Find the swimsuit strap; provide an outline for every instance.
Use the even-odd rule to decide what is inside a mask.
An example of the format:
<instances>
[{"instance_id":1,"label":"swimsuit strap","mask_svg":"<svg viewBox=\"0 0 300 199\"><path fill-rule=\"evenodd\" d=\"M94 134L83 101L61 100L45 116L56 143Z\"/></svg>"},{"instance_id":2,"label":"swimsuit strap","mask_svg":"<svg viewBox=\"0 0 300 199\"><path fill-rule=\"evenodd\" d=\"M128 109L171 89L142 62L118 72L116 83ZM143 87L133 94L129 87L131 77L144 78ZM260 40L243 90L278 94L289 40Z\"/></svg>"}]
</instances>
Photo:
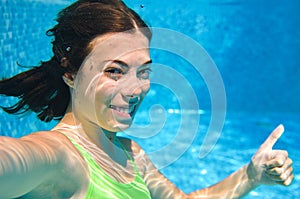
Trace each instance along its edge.
<instances>
[{"instance_id":1,"label":"swimsuit strap","mask_svg":"<svg viewBox=\"0 0 300 199\"><path fill-rule=\"evenodd\" d=\"M56 129L63 134L68 137L68 138L84 158L89 170L89 174L90 180L88 188L85 199L121 199L119 198L126 199L132 199L136 198L141 199L151 199L151 195L143 179L140 175L138 171L137 167L131 155L127 151L122 144L118 141L123 150L128 158L132 162L135 172L135 176L133 181L129 183L122 183L118 182L113 179L102 169L91 155L90 152L81 145L80 142L70 136L61 129L60 130Z\"/></svg>"},{"instance_id":2,"label":"swimsuit strap","mask_svg":"<svg viewBox=\"0 0 300 199\"><path fill-rule=\"evenodd\" d=\"M128 159L129 159L133 166L136 174L140 176L141 177L137 166L133 158L129 153L124 146L117 137L116 141L117 139L117 142L122 149L126 155Z\"/></svg>"}]
</instances>

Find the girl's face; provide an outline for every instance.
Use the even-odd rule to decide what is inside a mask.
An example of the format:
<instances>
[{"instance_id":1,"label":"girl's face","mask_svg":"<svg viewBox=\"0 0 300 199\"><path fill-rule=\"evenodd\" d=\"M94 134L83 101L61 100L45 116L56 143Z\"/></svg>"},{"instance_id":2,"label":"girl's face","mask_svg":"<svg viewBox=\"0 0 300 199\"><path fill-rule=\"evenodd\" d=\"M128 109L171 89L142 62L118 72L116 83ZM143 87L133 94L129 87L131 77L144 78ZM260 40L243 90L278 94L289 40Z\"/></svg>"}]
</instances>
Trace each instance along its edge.
<instances>
[{"instance_id":1,"label":"girl's face","mask_svg":"<svg viewBox=\"0 0 300 199\"><path fill-rule=\"evenodd\" d=\"M89 44L92 50L82 64L80 69L76 75L73 97L73 108L76 118L80 122L98 126L108 131L115 132L129 128L132 123L135 114L138 108L150 87L150 81L149 76L151 71L150 66L151 61L149 53L149 41L143 34L138 31L134 33L118 33L103 35L96 38Z\"/></svg>"}]
</instances>

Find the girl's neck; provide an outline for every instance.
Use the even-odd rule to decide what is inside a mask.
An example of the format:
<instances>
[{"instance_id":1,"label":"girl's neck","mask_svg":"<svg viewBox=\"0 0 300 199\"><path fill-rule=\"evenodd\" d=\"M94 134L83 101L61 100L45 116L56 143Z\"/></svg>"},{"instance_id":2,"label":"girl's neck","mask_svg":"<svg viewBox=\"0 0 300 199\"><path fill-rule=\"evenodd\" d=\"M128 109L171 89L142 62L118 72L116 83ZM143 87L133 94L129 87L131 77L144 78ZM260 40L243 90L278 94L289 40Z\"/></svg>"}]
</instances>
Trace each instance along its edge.
<instances>
[{"instance_id":1,"label":"girl's neck","mask_svg":"<svg viewBox=\"0 0 300 199\"><path fill-rule=\"evenodd\" d=\"M76 126L80 125L80 129L78 133L79 133L88 138L88 139L99 147L108 152L113 150L117 137L115 132L111 132L99 127L98 125L87 122L79 122L76 120L74 115L72 111L68 108L64 116L61 120L57 125L56 128L63 125L67 125Z\"/></svg>"}]
</instances>

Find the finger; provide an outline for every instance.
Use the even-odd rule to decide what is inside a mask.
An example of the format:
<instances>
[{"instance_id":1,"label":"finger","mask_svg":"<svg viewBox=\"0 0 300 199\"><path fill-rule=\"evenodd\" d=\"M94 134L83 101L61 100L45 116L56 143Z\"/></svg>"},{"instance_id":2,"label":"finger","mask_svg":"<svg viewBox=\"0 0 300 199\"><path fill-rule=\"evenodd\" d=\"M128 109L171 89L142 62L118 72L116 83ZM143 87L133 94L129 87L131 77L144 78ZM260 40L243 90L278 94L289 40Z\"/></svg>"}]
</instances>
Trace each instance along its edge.
<instances>
[{"instance_id":1,"label":"finger","mask_svg":"<svg viewBox=\"0 0 300 199\"><path fill-rule=\"evenodd\" d=\"M288 178L288 179L283 182L283 185L288 186L292 183L294 178L294 174L291 174Z\"/></svg>"},{"instance_id":2,"label":"finger","mask_svg":"<svg viewBox=\"0 0 300 199\"><path fill-rule=\"evenodd\" d=\"M261 150L270 149L268 150L272 149L272 148L279 138L280 138L284 131L284 127L281 123L279 126L277 126L269 136L261 146L260 149Z\"/></svg>"},{"instance_id":3,"label":"finger","mask_svg":"<svg viewBox=\"0 0 300 199\"><path fill-rule=\"evenodd\" d=\"M281 184L287 186L291 184L294 178L293 170L292 166L291 168L281 175L280 175L278 179L274 179L274 182L278 183L276 184Z\"/></svg>"},{"instance_id":4,"label":"finger","mask_svg":"<svg viewBox=\"0 0 300 199\"><path fill-rule=\"evenodd\" d=\"M293 167L289 167L286 171L285 169L285 172L280 175L280 178L283 180L281 181L285 181L284 182L288 180L288 178L291 178L289 177L293 175Z\"/></svg>"},{"instance_id":5,"label":"finger","mask_svg":"<svg viewBox=\"0 0 300 199\"><path fill-rule=\"evenodd\" d=\"M269 158L268 156L268 161L264 164L265 168L270 169L270 168L279 167L283 166L286 162L288 158L288 152L284 150L274 150L272 151L268 154Z\"/></svg>"},{"instance_id":6,"label":"finger","mask_svg":"<svg viewBox=\"0 0 300 199\"><path fill-rule=\"evenodd\" d=\"M279 175L275 174L277 175L270 174L266 172L265 175L268 176L269 179L275 182L280 182L278 183L282 182L282 183L288 180L288 179L292 174L293 176L293 169L294 168L290 167L289 168L285 170Z\"/></svg>"},{"instance_id":7,"label":"finger","mask_svg":"<svg viewBox=\"0 0 300 199\"><path fill-rule=\"evenodd\" d=\"M268 169L267 167L266 172L267 173L271 175L280 175L286 171L287 170L291 168L292 168L292 160L288 158L284 164L285 165L283 165L280 167L276 167L270 168Z\"/></svg>"}]
</instances>

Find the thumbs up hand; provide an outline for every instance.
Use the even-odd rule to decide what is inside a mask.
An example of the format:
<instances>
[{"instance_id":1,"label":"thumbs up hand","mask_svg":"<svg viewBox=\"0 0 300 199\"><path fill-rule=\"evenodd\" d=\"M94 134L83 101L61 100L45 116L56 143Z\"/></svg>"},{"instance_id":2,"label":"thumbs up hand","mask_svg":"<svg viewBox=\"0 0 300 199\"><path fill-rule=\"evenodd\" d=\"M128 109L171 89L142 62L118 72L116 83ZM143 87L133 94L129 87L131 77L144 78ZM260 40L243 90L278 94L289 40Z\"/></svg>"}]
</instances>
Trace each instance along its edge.
<instances>
[{"instance_id":1,"label":"thumbs up hand","mask_svg":"<svg viewBox=\"0 0 300 199\"><path fill-rule=\"evenodd\" d=\"M279 125L270 135L260 147L256 153L252 158L247 170L248 177L253 180L257 185L262 184L270 185L279 184L288 186L292 182L294 177L293 173L292 160L288 156L288 152L284 150L273 150L274 145L283 133L284 129L283 125Z\"/></svg>"},{"instance_id":2,"label":"thumbs up hand","mask_svg":"<svg viewBox=\"0 0 300 199\"><path fill-rule=\"evenodd\" d=\"M249 178L254 180L255 183L260 184L265 184L270 185L279 184L289 186L292 182L294 177L293 173L292 160L288 156L288 152L284 150L273 150L273 147L284 131L284 127L280 124L270 135L257 151L252 158L247 171Z\"/></svg>"}]
</instances>

